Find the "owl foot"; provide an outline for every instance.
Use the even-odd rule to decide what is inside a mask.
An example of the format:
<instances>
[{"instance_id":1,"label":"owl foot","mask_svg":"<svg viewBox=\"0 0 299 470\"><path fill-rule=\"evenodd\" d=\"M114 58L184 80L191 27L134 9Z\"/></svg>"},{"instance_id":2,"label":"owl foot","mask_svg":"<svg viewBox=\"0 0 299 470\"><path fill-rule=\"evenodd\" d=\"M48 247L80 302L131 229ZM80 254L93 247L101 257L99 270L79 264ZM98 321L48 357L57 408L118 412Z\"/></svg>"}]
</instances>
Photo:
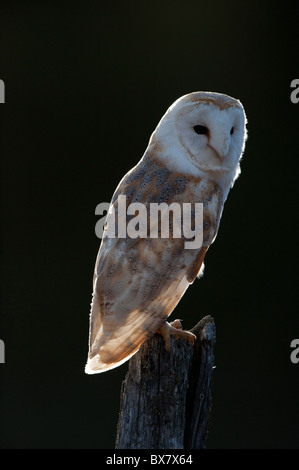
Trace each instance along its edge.
<instances>
[{"instance_id":1,"label":"owl foot","mask_svg":"<svg viewBox=\"0 0 299 470\"><path fill-rule=\"evenodd\" d=\"M182 330L183 328L182 329L182 324L180 320L178 319L174 320L173 322L169 323L170 326L175 328L178 329Z\"/></svg>"},{"instance_id":2,"label":"owl foot","mask_svg":"<svg viewBox=\"0 0 299 470\"><path fill-rule=\"evenodd\" d=\"M176 320L170 324L168 322L164 322L160 329L156 332L163 336L165 343L165 347L168 352L170 349L170 336L172 336L176 339L180 338L184 338L191 342L193 344L196 338L194 334L189 331L185 330L182 329L182 326L180 320Z\"/></svg>"}]
</instances>

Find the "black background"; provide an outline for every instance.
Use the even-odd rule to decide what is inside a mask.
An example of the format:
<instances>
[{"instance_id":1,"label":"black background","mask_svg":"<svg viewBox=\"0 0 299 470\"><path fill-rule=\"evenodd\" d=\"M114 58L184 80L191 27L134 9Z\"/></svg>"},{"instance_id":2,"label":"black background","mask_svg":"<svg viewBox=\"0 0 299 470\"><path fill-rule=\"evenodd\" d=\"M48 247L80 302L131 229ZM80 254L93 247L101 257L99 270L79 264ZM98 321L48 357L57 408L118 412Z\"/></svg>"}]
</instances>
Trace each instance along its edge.
<instances>
[{"instance_id":1,"label":"black background","mask_svg":"<svg viewBox=\"0 0 299 470\"><path fill-rule=\"evenodd\" d=\"M295 300L297 285L297 198L299 106L290 102L291 81L298 77L298 7L290 2L188 1L166 1L160 2L2 2L0 9L0 77L6 84L6 103L0 106L1 180L1 309L0 338L5 341L6 363L1 365L0 444L2 448L114 448L120 389L129 363L104 374L89 376L83 374L87 353L89 311L94 263L99 244L94 232L96 204L109 201L120 179L141 158L152 132L166 109L181 95L198 90L223 92L241 100L247 113L249 135L240 176L228 198L216 242L207 254L205 276L189 288L171 318L184 318L184 328L191 328L203 315L212 314L217 328L212 418L208 443L208 448L299 448L299 365L290 361L290 342L299 336L299 323Z\"/></svg>"}]
</instances>

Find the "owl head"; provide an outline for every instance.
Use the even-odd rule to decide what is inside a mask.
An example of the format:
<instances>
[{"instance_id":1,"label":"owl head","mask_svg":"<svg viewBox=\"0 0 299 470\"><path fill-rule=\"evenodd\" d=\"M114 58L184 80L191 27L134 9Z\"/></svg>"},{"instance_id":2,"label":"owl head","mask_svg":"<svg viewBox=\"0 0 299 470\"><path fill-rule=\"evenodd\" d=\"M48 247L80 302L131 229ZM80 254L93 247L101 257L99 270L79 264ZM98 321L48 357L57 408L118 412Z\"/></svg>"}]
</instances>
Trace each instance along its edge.
<instances>
[{"instance_id":1,"label":"owl head","mask_svg":"<svg viewBox=\"0 0 299 470\"><path fill-rule=\"evenodd\" d=\"M183 96L173 103L162 118L151 137L150 145L158 145L159 151L159 157L163 159L166 164L177 171L189 172L196 175L212 177L225 190L226 186L230 187L241 171L239 163L245 146L246 135L246 116L242 105L240 101L224 94L207 92L195 92Z\"/></svg>"}]
</instances>

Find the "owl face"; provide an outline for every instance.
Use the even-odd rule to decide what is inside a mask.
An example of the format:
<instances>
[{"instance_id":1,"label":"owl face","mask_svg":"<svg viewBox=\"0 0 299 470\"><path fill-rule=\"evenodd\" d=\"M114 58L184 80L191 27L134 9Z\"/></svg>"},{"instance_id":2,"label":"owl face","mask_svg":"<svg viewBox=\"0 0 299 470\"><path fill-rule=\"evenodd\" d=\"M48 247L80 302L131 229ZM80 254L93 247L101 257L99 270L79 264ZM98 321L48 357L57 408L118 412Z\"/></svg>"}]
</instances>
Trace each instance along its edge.
<instances>
[{"instance_id":1,"label":"owl face","mask_svg":"<svg viewBox=\"0 0 299 470\"><path fill-rule=\"evenodd\" d=\"M224 185L230 187L240 172L239 162L243 151L246 134L246 119L243 107L239 101L224 94L195 92L181 98L172 105L162 119L152 137L154 141L158 141L163 147L162 155L167 163L179 171L186 171L201 176L207 174L225 189Z\"/></svg>"}]
</instances>

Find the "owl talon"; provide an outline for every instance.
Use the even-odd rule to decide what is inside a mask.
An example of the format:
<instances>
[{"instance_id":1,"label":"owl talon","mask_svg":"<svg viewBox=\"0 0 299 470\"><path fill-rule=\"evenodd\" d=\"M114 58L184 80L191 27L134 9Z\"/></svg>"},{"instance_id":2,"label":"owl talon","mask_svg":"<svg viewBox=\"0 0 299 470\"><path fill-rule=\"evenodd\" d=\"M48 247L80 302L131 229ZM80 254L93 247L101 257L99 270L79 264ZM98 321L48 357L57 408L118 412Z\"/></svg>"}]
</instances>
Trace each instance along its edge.
<instances>
[{"instance_id":1,"label":"owl talon","mask_svg":"<svg viewBox=\"0 0 299 470\"><path fill-rule=\"evenodd\" d=\"M179 323L181 327L181 323L180 320L176 320L170 324L168 322L164 322L160 329L156 332L163 336L165 343L165 347L168 352L170 349L171 342L170 341L170 336L172 336L176 339L180 338L184 338L191 342L193 344L194 344L196 337L194 334L189 331L181 329L179 329L178 325ZM172 325L175 324L175 326Z\"/></svg>"},{"instance_id":2,"label":"owl talon","mask_svg":"<svg viewBox=\"0 0 299 470\"><path fill-rule=\"evenodd\" d=\"M177 329L182 330L183 328L182 329L182 324L180 320L178 319L174 320L174 321L170 323L170 326Z\"/></svg>"}]
</instances>

